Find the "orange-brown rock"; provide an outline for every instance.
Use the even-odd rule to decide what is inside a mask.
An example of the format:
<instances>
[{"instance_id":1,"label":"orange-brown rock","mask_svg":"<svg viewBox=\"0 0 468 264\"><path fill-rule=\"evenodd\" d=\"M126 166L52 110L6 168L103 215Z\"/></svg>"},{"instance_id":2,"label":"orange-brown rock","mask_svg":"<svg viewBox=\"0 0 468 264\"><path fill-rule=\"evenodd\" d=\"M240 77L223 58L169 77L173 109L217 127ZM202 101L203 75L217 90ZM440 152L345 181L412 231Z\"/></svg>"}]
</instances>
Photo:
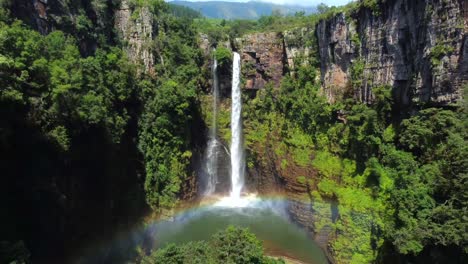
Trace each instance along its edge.
<instances>
[{"instance_id":1,"label":"orange-brown rock","mask_svg":"<svg viewBox=\"0 0 468 264\"><path fill-rule=\"evenodd\" d=\"M247 82L246 81L245 89L260 89L264 87L267 82L271 81L276 85L278 85L283 75L284 59L284 47L281 34L275 33L255 33L236 39L235 47L241 55L242 63L242 69L243 75Z\"/></svg>"}]
</instances>

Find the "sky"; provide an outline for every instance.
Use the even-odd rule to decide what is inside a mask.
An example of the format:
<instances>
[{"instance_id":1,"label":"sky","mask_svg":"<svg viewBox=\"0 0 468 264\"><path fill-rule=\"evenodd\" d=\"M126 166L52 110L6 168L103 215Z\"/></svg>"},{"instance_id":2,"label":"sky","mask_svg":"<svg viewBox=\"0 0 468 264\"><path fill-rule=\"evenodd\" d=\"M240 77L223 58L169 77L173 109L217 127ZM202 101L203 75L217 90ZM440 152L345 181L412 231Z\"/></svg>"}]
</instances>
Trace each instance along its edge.
<instances>
[{"instance_id":1,"label":"sky","mask_svg":"<svg viewBox=\"0 0 468 264\"><path fill-rule=\"evenodd\" d=\"M260 0L264 2L269 2L277 4L302 5L300 6L315 6L320 3L324 3L328 5L329 6L337 6L346 4L351 1L349 0ZM239 2L247 2L252 0L216 0L218 1ZM184 0L187 1L196 2L211 1L215 1L213 0Z\"/></svg>"}]
</instances>

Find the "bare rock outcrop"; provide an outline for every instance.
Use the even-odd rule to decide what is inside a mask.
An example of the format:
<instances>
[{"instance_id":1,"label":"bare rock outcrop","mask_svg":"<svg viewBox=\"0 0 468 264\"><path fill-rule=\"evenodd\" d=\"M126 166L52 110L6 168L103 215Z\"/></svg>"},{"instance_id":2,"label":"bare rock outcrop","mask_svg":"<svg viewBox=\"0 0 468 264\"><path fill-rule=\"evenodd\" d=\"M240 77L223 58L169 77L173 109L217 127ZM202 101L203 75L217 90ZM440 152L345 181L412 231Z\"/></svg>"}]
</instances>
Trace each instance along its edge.
<instances>
[{"instance_id":1,"label":"bare rock outcrop","mask_svg":"<svg viewBox=\"0 0 468 264\"><path fill-rule=\"evenodd\" d=\"M120 36L126 43L126 50L131 61L144 66L144 71L151 75L154 74L154 67L155 63L153 54L150 48L153 37L153 16L147 7L142 7L136 15L131 9L127 0L123 0L119 9L115 11L115 27L118 31Z\"/></svg>"},{"instance_id":2,"label":"bare rock outcrop","mask_svg":"<svg viewBox=\"0 0 468 264\"><path fill-rule=\"evenodd\" d=\"M241 55L243 75L246 79L245 89L262 89L270 80L278 86L283 74L284 47L281 34L275 33L254 33L235 40L235 47Z\"/></svg>"}]
</instances>

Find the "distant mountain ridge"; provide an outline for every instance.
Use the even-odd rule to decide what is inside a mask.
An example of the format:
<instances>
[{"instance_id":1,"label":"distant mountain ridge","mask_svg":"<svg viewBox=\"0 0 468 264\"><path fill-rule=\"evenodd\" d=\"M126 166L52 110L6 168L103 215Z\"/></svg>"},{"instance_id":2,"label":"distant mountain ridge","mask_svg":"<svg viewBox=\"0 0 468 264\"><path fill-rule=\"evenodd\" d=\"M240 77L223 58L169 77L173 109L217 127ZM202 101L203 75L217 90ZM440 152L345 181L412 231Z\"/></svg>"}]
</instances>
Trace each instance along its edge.
<instances>
[{"instance_id":1,"label":"distant mountain ridge","mask_svg":"<svg viewBox=\"0 0 468 264\"><path fill-rule=\"evenodd\" d=\"M188 7L198 11L208 18L231 19L257 19L265 15L270 15L276 10L285 15L292 15L298 12L304 11L307 15L316 11L316 7L307 7L291 5L281 5L263 2L253 1L243 3L235 2L217 1L199 2L177 1L172 1L168 3Z\"/></svg>"}]
</instances>

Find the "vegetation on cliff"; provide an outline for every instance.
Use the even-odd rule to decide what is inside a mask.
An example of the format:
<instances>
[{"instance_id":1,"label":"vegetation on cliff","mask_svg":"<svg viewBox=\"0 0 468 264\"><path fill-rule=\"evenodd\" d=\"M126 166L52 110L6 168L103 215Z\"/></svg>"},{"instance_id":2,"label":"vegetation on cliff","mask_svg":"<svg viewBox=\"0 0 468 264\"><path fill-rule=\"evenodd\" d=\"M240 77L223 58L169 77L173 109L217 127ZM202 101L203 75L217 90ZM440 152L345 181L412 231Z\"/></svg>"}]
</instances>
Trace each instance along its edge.
<instances>
[{"instance_id":1,"label":"vegetation on cliff","mask_svg":"<svg viewBox=\"0 0 468 264\"><path fill-rule=\"evenodd\" d=\"M329 105L319 91L320 85L300 77L293 78L285 77L280 89L268 88L258 93L255 99L247 100L245 113L246 123L245 129L247 146L251 164L279 164L280 174L288 175L288 169L294 167L313 168L319 175L296 175L298 183L307 187L314 206L314 210L320 219L316 224L316 233L326 226L334 229L331 248L338 263L368 263L389 258L385 251L384 242L392 244L396 251L404 255L416 255L426 249L437 246L446 247L458 246L460 254L468 249L466 233L459 231L466 229L467 187L466 181L468 122L465 109L459 106L452 109L425 108L416 115L398 122L391 114L391 98L388 88L383 86L374 105L366 105L349 100ZM330 209L329 202L338 204L338 217L333 220Z\"/></svg>"},{"instance_id":2,"label":"vegetation on cliff","mask_svg":"<svg viewBox=\"0 0 468 264\"><path fill-rule=\"evenodd\" d=\"M197 126L198 117L197 94L200 90L202 79L201 67L203 63L201 52L198 47L197 33L190 18L178 18L167 13L168 6L162 1L141 1L132 4L135 10L145 7L150 8L158 29L152 43L156 57L156 79L142 80L141 100L143 104L142 116L139 122L139 148L145 158L146 175L145 182L146 200L151 207L156 210L173 207L177 201L178 195L189 176L195 176L190 171L190 165L194 143L192 139L192 128Z\"/></svg>"},{"instance_id":3,"label":"vegetation on cliff","mask_svg":"<svg viewBox=\"0 0 468 264\"><path fill-rule=\"evenodd\" d=\"M293 74L284 76L280 89L268 85L253 99L245 97L245 130L250 167L273 166L283 177L296 177L297 182L309 190L305 196L310 197L317 217L314 230L319 234L323 228L332 228L330 249L337 263L365 263L393 261L391 252L395 251L408 260L425 252L439 248L449 252L455 248L457 253L451 254L452 261L460 261L468 250L467 235L459 230L466 230L467 187L466 176L467 161L468 119L463 104L452 106L446 109L424 106L414 115L402 112L393 105L390 87L374 87L375 103L368 105L354 99L354 89L358 89L362 80L363 65L360 60L353 63L349 91L345 92L343 99L333 104L329 103L321 92L319 83L315 75L320 69L313 52L305 64L298 62ZM291 172L306 171L311 167L317 174L291 176ZM333 204L338 206L333 218ZM441 259L449 258L442 254Z\"/></svg>"}]
</instances>

